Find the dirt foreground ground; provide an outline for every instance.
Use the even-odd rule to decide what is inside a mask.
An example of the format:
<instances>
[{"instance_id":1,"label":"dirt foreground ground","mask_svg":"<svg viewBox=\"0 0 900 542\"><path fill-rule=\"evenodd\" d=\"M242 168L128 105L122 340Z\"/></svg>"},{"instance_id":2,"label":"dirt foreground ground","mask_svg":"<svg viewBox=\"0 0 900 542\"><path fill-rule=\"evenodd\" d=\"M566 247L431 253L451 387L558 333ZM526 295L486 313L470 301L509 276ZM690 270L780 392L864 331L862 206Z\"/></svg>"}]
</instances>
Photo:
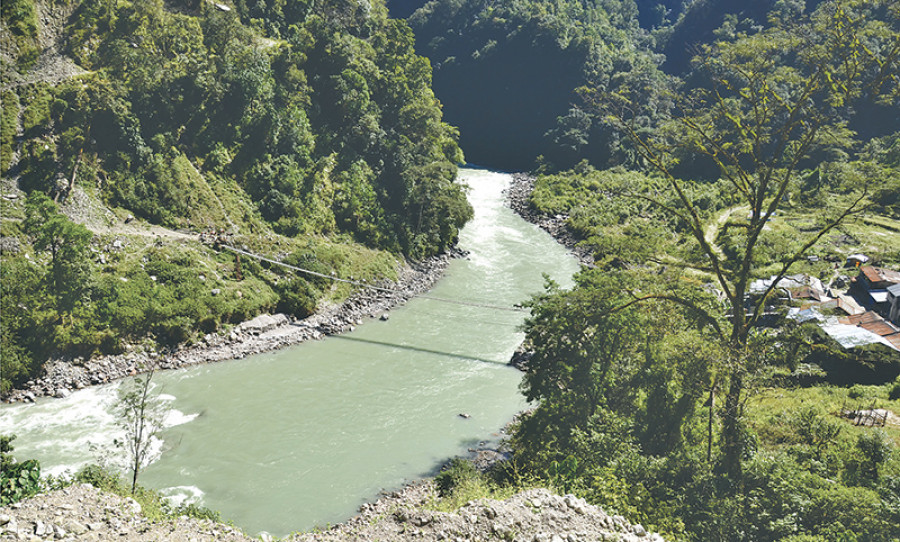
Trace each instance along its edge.
<instances>
[{"instance_id":1,"label":"dirt foreground ground","mask_svg":"<svg viewBox=\"0 0 900 542\"><path fill-rule=\"evenodd\" d=\"M379 541L388 542L436 541L585 542L591 541L658 542L664 540L658 534L647 532L642 526L629 524L623 517L608 515L601 509L571 495L561 496L544 489L527 490L503 501L484 499L469 502L453 513L436 512L429 505L437 499L435 487L431 481L423 481L384 496L375 502L363 505L358 515L326 531L291 535L286 540L293 542ZM140 505L133 500L102 492L88 485L78 485L44 494L0 510L0 541L44 541L57 540L102 541L106 540L187 542L273 540L266 533L254 538L229 525L186 518L166 521L150 521L142 515Z\"/></svg>"}]
</instances>

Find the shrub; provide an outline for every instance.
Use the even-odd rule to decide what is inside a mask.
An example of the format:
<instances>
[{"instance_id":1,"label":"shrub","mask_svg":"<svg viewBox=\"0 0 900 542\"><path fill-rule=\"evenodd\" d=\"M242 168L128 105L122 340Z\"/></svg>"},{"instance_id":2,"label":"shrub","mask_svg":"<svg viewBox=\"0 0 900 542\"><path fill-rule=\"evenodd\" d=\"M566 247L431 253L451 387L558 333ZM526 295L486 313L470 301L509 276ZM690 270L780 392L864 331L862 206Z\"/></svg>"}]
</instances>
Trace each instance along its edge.
<instances>
[{"instance_id":1,"label":"shrub","mask_svg":"<svg viewBox=\"0 0 900 542\"><path fill-rule=\"evenodd\" d=\"M176 516L185 516L201 520L207 520L220 523L221 519L219 512L193 503L189 504L181 504L171 511L171 515Z\"/></svg>"},{"instance_id":2,"label":"shrub","mask_svg":"<svg viewBox=\"0 0 900 542\"><path fill-rule=\"evenodd\" d=\"M894 383L889 392L888 396L890 400L896 400L900 399L900 379Z\"/></svg>"},{"instance_id":3,"label":"shrub","mask_svg":"<svg viewBox=\"0 0 900 542\"><path fill-rule=\"evenodd\" d=\"M858 384L853 386L849 389L848 394L849 398L854 399L860 399L866 396L865 389Z\"/></svg>"},{"instance_id":4,"label":"shrub","mask_svg":"<svg viewBox=\"0 0 900 542\"><path fill-rule=\"evenodd\" d=\"M304 318L310 315L315 311L318 293L314 287L308 282L301 278L296 278L281 281L274 287L280 298L278 303L277 310L284 313L289 314L297 318Z\"/></svg>"},{"instance_id":5,"label":"shrub","mask_svg":"<svg viewBox=\"0 0 900 542\"><path fill-rule=\"evenodd\" d=\"M441 496L447 496L456 488L460 486L464 481L480 477L472 462L461 458L453 458L434 479Z\"/></svg>"},{"instance_id":6,"label":"shrub","mask_svg":"<svg viewBox=\"0 0 900 542\"><path fill-rule=\"evenodd\" d=\"M17 437L0 435L0 506L5 506L27 498L38 493L41 487L40 470L40 465L38 461L32 459L17 463L11 454L13 447L10 443Z\"/></svg>"}]
</instances>

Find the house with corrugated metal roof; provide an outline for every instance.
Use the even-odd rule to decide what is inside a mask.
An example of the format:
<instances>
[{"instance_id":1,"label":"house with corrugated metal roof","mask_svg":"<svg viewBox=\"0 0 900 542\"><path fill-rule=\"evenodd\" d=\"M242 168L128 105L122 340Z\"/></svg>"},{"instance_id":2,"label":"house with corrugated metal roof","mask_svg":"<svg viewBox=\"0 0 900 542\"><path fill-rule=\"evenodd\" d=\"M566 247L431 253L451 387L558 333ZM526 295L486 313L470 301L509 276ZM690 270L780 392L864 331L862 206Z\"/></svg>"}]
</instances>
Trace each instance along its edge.
<instances>
[{"instance_id":1,"label":"house with corrugated metal roof","mask_svg":"<svg viewBox=\"0 0 900 542\"><path fill-rule=\"evenodd\" d=\"M886 314L889 310L887 289L892 286L900 284L900 272L888 269L871 266L860 266L858 275L853 281L852 287L862 303L867 306L876 308Z\"/></svg>"},{"instance_id":2,"label":"house with corrugated metal roof","mask_svg":"<svg viewBox=\"0 0 900 542\"><path fill-rule=\"evenodd\" d=\"M848 326L855 326L856 328L870 332L881 339L878 341L900 351L900 329L887 321L874 311L868 311L862 314L839 318L838 322L843 325Z\"/></svg>"}]
</instances>

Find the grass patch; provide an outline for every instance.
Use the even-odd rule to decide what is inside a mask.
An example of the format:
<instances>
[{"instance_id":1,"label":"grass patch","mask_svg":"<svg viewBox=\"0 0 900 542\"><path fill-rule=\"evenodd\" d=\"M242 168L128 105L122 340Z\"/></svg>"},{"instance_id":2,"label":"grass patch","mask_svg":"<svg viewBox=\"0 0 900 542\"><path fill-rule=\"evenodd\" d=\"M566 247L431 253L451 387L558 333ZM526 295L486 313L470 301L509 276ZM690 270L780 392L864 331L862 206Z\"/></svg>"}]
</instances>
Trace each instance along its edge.
<instances>
[{"instance_id":1,"label":"grass patch","mask_svg":"<svg viewBox=\"0 0 900 542\"><path fill-rule=\"evenodd\" d=\"M132 498L141 505L141 513L148 519L155 521L164 521L176 519L181 516L185 516L201 520L208 520L216 522L221 522L220 514L216 511L194 504L182 504L174 507L157 491L138 485L133 494L129 485L123 481L119 475L99 465L90 465L83 468L73 475L47 479L47 483L50 489L59 489L78 483L87 483L100 490L118 495L125 498Z\"/></svg>"},{"instance_id":2,"label":"grass patch","mask_svg":"<svg viewBox=\"0 0 900 542\"><path fill-rule=\"evenodd\" d=\"M455 457L435 479L439 494L439 498L429 503L427 507L435 511L451 513L456 511L470 501L481 499L488 499L501 500L509 498L523 489L510 486L502 486L493 481L486 475L477 471L471 461Z\"/></svg>"},{"instance_id":3,"label":"grass patch","mask_svg":"<svg viewBox=\"0 0 900 542\"><path fill-rule=\"evenodd\" d=\"M813 404L823 414L834 420L839 420L843 428L844 438L854 440L860 435L870 432L871 428L853 425L851 420L839 417L842 409L868 408L874 404L875 408L885 408L900 416L900 399L890 400L889 395L894 383L878 386L855 385L851 387L840 387L824 385L801 388L769 388L761 390L748 399L745 411L750 425L757 431L765 445L774 446L780 443L777 436L770 433L773 420L784 419L792 413L799 412ZM889 423L883 429L896 446L900 446L900 427Z\"/></svg>"}]
</instances>

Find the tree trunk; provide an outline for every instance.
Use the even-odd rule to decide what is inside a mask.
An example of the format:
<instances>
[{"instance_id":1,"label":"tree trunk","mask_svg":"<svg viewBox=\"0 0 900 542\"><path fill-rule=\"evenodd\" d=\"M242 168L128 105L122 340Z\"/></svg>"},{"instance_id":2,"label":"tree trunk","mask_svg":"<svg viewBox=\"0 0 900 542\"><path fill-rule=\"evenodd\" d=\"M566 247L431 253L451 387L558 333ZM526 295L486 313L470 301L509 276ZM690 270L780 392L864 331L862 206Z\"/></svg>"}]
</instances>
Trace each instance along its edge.
<instances>
[{"instance_id":1,"label":"tree trunk","mask_svg":"<svg viewBox=\"0 0 900 542\"><path fill-rule=\"evenodd\" d=\"M728 477L734 482L739 482L742 476L743 439L741 433L740 405L743 388L743 375L741 370L737 369L730 379L723 415L723 423L722 442L724 457L723 466Z\"/></svg>"},{"instance_id":2,"label":"tree trunk","mask_svg":"<svg viewBox=\"0 0 900 542\"><path fill-rule=\"evenodd\" d=\"M708 464L711 463L712 453L714 421L715 403L715 394L716 386L714 382L710 389L709 402L708 425L707 461Z\"/></svg>"}]
</instances>

